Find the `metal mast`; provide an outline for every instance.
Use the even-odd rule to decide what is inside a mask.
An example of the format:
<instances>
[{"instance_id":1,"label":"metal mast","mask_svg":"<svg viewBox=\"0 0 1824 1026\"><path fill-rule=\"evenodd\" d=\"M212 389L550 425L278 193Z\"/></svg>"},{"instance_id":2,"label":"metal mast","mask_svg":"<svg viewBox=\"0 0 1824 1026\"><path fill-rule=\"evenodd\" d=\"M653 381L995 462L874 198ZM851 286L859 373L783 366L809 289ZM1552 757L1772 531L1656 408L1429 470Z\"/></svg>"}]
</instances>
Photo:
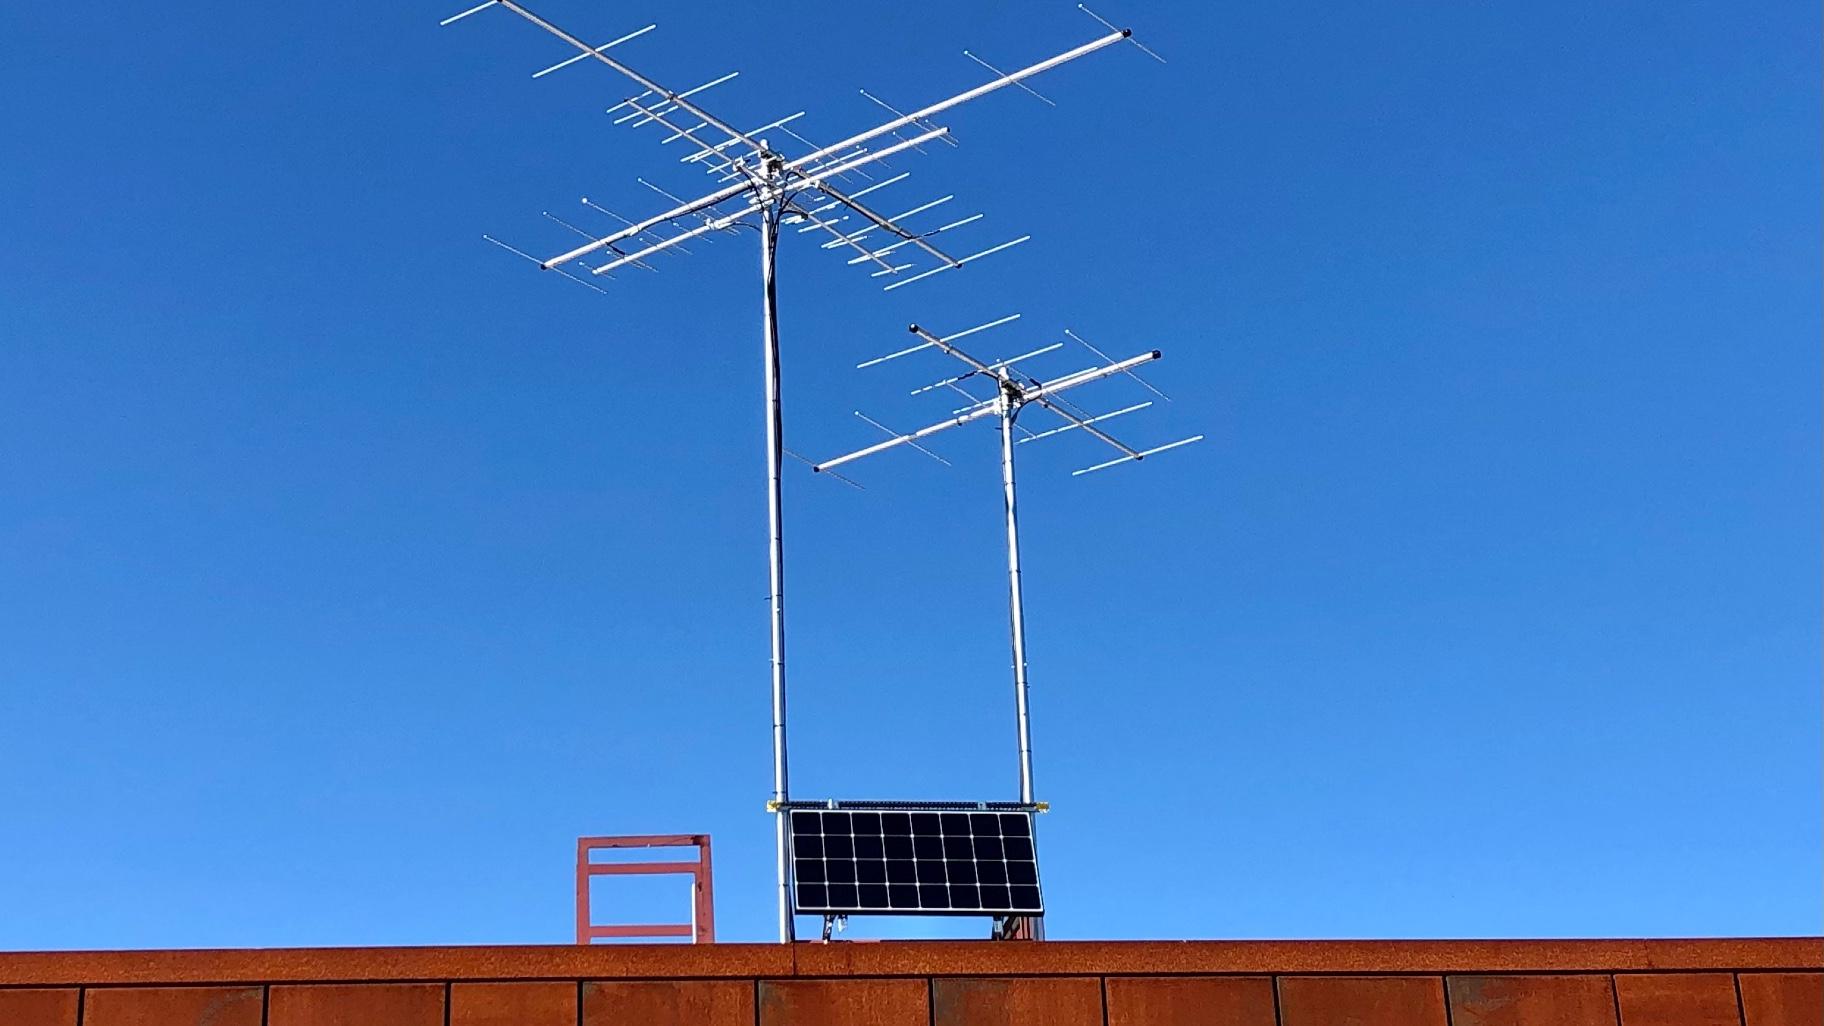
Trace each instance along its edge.
<instances>
[{"instance_id":1,"label":"metal mast","mask_svg":"<svg viewBox=\"0 0 1824 1026\"><path fill-rule=\"evenodd\" d=\"M770 644L773 775L772 801L779 804L790 800L786 726L784 568L782 471L783 437L775 277L776 247L780 219L777 195L766 195L760 223L763 294L763 371L766 401L766 450L768 482ZM783 942L793 939L788 876L788 838L785 817L775 814L778 912Z\"/></svg>"},{"instance_id":2,"label":"metal mast","mask_svg":"<svg viewBox=\"0 0 1824 1026\"><path fill-rule=\"evenodd\" d=\"M685 141L695 149L680 160L715 175L720 187L693 200L682 200L641 179L677 205L645 220L628 219L586 199L583 204L617 219L624 227L603 235L548 214L547 218L588 241L543 260L491 237L483 237L540 266L595 289L566 266L605 250L611 257L589 270L590 276L607 276L628 266L653 269L647 259L695 239L757 226L761 241L768 495L773 784L769 808L776 817L780 941L793 940L785 808L790 802L786 734L782 464L783 444L775 272L778 229L790 223L831 236L823 248L855 250L851 264L876 264L874 275L892 278L884 289L895 289L1019 245L1031 237L1021 236L958 259L936 247L930 239L981 219L980 213L931 228L912 228L901 222L948 201L948 196L889 218L860 203L860 197L906 178L903 173L848 193L846 182L883 159L949 136L931 117L1013 84L1031 92L1024 80L1125 40L1158 59L1124 30L1081 8L1110 31L1105 35L1009 74L967 54L996 75L991 81L905 114L863 90L864 95L896 116L830 146L817 146L788 126L804 114L801 110L745 133L706 111L693 97L736 76L733 72L684 91L674 91L609 55L608 51L654 29L652 24L595 47L514 0L486 0L441 22L446 26L493 7L501 7L565 43L575 54L533 74L537 79L577 63L594 60L634 83L641 91L607 110L617 124L656 125L667 133L662 143ZM792 159L773 147L760 135L778 129L810 150ZM932 262L925 268L888 256L909 246ZM883 246L865 242L875 232L892 240ZM854 230L836 227L854 217Z\"/></svg>"}]
</instances>

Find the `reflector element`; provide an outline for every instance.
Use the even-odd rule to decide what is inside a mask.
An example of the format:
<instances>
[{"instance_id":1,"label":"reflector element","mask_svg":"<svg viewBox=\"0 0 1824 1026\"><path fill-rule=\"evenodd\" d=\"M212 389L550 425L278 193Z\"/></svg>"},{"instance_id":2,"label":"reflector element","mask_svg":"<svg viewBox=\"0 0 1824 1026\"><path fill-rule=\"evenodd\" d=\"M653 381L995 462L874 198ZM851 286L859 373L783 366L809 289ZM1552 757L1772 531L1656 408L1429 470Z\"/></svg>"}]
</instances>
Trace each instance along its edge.
<instances>
[{"instance_id":1,"label":"reflector element","mask_svg":"<svg viewBox=\"0 0 1824 1026\"><path fill-rule=\"evenodd\" d=\"M870 914L1036 916L1043 915L1030 811L918 811L846 808L841 810L799 809L790 810L795 912L807 915L866 915Z\"/></svg>"}]
</instances>

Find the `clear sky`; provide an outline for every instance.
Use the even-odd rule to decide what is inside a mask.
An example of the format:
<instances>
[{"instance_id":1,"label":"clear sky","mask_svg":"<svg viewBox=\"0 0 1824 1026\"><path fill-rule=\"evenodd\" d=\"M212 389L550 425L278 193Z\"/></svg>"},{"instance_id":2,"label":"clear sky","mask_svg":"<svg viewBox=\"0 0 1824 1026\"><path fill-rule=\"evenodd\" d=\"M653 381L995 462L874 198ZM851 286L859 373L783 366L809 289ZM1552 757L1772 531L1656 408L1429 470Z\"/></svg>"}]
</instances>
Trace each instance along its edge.
<instances>
[{"instance_id":1,"label":"clear sky","mask_svg":"<svg viewBox=\"0 0 1824 1026\"><path fill-rule=\"evenodd\" d=\"M788 445L824 457L877 439L851 409L911 428L952 405L906 391L951 369L931 353L861 372L854 364L903 344L908 320L951 330L1019 311L1019 326L981 337L984 355L1033 349L1068 327L1113 353L1164 349L1150 377L1177 400L1121 425L1134 443L1210 435L1155 462L1071 478L1102 453L1070 436L1021 450L1043 864L1053 937L1699 936L1820 930L1820 24L1816 5L1779 2L1106 4L1171 63L1119 46L1037 80L1056 108L1010 89L944 119L962 143L898 161L891 212L952 192L977 247L1031 232L1025 247L894 293L794 233L780 255ZM773 936L757 263L751 237L721 240L590 293L483 243L483 231L545 254L567 240L539 211L606 227L578 198L642 213L706 180L601 112L627 92L605 67L529 78L564 49L500 10L439 30L450 3L76 3L4 5L0 15L0 948L567 941L574 838L590 833L711 832L723 939ZM994 431L984 423L934 441L950 468L903 449L857 467L862 492L797 471L787 480L793 759L798 797L1014 798L1016 784ZM963 47L1007 68L1101 33L1066 0L792 5L541 0L537 7L595 41L660 22L620 55L677 88L740 69L704 100L748 125L807 108L803 131L826 141L879 120L856 87L908 106L981 82ZM682 886L629 888L619 909L635 920L685 908ZM858 935L981 934L972 922L858 925ZM1147 397L1119 380L1082 398L1108 409ZM1076 370L1080 351L1033 370Z\"/></svg>"}]
</instances>

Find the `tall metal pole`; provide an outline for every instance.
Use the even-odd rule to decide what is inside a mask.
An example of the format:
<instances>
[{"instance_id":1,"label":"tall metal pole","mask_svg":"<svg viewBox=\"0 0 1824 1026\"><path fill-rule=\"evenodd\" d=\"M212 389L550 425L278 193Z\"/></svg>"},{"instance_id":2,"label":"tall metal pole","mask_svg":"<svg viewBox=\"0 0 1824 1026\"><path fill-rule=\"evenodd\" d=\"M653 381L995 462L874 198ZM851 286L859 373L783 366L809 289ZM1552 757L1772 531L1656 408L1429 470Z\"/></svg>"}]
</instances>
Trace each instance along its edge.
<instances>
[{"instance_id":1,"label":"tall metal pole","mask_svg":"<svg viewBox=\"0 0 1824 1026\"><path fill-rule=\"evenodd\" d=\"M1001 454L1006 520L1007 551L1009 576L1011 637L1018 731L1020 802L1028 804L1034 803L1034 795L1022 594L1013 452L1014 443L1013 432L1018 406L1004 386L1001 401Z\"/></svg>"},{"instance_id":2,"label":"tall metal pole","mask_svg":"<svg viewBox=\"0 0 1824 1026\"><path fill-rule=\"evenodd\" d=\"M774 269L781 200L771 182L763 186L760 226L763 293L763 319L768 491L772 733L779 930L781 943L790 943L795 935L789 894L788 813L779 806L789 800L787 749L784 644L784 567L782 509L782 417L776 295Z\"/></svg>"}]
</instances>

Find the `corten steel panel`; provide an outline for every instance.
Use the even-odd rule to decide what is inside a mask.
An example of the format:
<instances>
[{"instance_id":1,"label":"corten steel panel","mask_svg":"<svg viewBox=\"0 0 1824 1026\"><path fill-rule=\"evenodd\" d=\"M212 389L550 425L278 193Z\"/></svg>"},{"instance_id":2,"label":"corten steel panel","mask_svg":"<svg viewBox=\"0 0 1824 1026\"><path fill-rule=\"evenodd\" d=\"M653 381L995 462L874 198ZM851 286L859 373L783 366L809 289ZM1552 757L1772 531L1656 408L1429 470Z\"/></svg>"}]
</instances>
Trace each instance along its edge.
<instances>
[{"instance_id":1,"label":"corten steel panel","mask_svg":"<svg viewBox=\"0 0 1824 1026\"><path fill-rule=\"evenodd\" d=\"M1613 978L1621 1026L1741 1026L1734 976L1729 973L1677 973L1673 974L1621 974Z\"/></svg>"},{"instance_id":2,"label":"corten steel panel","mask_svg":"<svg viewBox=\"0 0 1824 1026\"><path fill-rule=\"evenodd\" d=\"M257 949L0 953L0 986L275 983L453 980L572 980L598 978L751 978L792 974L792 950L781 944L652 945L566 945L532 946Z\"/></svg>"},{"instance_id":3,"label":"corten steel panel","mask_svg":"<svg viewBox=\"0 0 1824 1026\"><path fill-rule=\"evenodd\" d=\"M268 1001L268 1026L443 1026L445 986L441 984L388 984L368 983L335 985L289 985L271 987Z\"/></svg>"},{"instance_id":4,"label":"corten steel panel","mask_svg":"<svg viewBox=\"0 0 1824 1026\"><path fill-rule=\"evenodd\" d=\"M745 978L808 976L1168 975L1443 974L1664 971L1815 972L1824 962L1824 938L1710 940L1029 942L1007 943L928 941L861 944L572 945L497 947L376 948L0 953L0 986L45 987L96 985L248 984L301 982Z\"/></svg>"},{"instance_id":5,"label":"corten steel panel","mask_svg":"<svg viewBox=\"0 0 1824 1026\"><path fill-rule=\"evenodd\" d=\"M863 979L859 980L762 980L759 985L759 1026L929 1026L931 1018L928 996L928 981L920 979Z\"/></svg>"},{"instance_id":6,"label":"corten steel panel","mask_svg":"<svg viewBox=\"0 0 1824 1026\"><path fill-rule=\"evenodd\" d=\"M1418 973L1438 975L1543 972L1709 970L1811 970L1824 960L1824 940L1814 938L1698 940L1408 941L1158 941L1005 943L930 941L859 944L796 944L798 976L945 975L1272 975Z\"/></svg>"},{"instance_id":7,"label":"corten steel panel","mask_svg":"<svg viewBox=\"0 0 1824 1026\"><path fill-rule=\"evenodd\" d=\"M1278 980L1281 1026L1447 1026L1443 979L1435 976L1393 977L1355 977L1285 977Z\"/></svg>"},{"instance_id":8,"label":"corten steel panel","mask_svg":"<svg viewBox=\"0 0 1824 1026\"><path fill-rule=\"evenodd\" d=\"M748 981L704 980L696 981L586 982L583 987L582 1026L752 1026L755 1022L755 983Z\"/></svg>"},{"instance_id":9,"label":"corten steel panel","mask_svg":"<svg viewBox=\"0 0 1824 1026\"><path fill-rule=\"evenodd\" d=\"M449 996L450 1009L449 1026L576 1026L578 1010L578 988L575 983L460 983L452 985Z\"/></svg>"},{"instance_id":10,"label":"corten steel panel","mask_svg":"<svg viewBox=\"0 0 1824 1026\"><path fill-rule=\"evenodd\" d=\"M76 989L59 990L47 989L22 989L18 990L0 990L0 1024L7 1026L77 1026L79 1013L80 995Z\"/></svg>"},{"instance_id":11,"label":"corten steel panel","mask_svg":"<svg viewBox=\"0 0 1824 1026\"><path fill-rule=\"evenodd\" d=\"M1447 979L1452 1026L1617 1026L1616 999L1611 978L1603 974L1508 976L1454 976Z\"/></svg>"},{"instance_id":12,"label":"corten steel panel","mask_svg":"<svg viewBox=\"0 0 1824 1026\"><path fill-rule=\"evenodd\" d=\"M1824 973L1741 973L1738 978L1745 1026L1817 1026L1824 1021Z\"/></svg>"},{"instance_id":13,"label":"corten steel panel","mask_svg":"<svg viewBox=\"0 0 1824 1026\"><path fill-rule=\"evenodd\" d=\"M1264 977L1109 977L1105 982L1107 1002L1107 1026L1277 1026L1272 980Z\"/></svg>"},{"instance_id":14,"label":"corten steel panel","mask_svg":"<svg viewBox=\"0 0 1824 1026\"><path fill-rule=\"evenodd\" d=\"M264 990L259 987L174 987L170 988L93 988L84 993L82 1026L262 1026L264 1010Z\"/></svg>"},{"instance_id":15,"label":"corten steel panel","mask_svg":"<svg viewBox=\"0 0 1824 1026\"><path fill-rule=\"evenodd\" d=\"M1057 978L953 978L932 980L931 988L932 1026L1011 1026L1041 1023L1051 1026L1104 1026L1101 979L1093 977L1061 977Z\"/></svg>"}]
</instances>

